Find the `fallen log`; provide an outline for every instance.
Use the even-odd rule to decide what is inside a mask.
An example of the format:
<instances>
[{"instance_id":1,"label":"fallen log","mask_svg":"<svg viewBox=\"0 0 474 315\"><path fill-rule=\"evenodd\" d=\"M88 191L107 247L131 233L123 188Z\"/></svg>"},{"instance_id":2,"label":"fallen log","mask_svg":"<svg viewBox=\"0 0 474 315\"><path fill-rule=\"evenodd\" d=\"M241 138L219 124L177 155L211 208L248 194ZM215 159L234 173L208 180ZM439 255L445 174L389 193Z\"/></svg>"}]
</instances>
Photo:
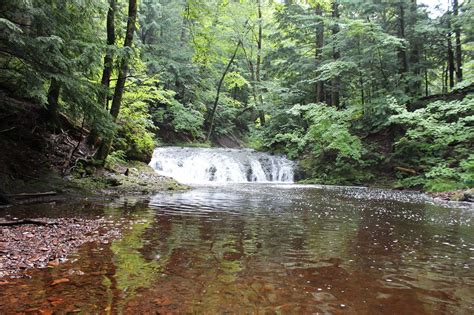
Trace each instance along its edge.
<instances>
[{"instance_id":1,"label":"fallen log","mask_svg":"<svg viewBox=\"0 0 474 315\"><path fill-rule=\"evenodd\" d=\"M40 220L30 219L21 219L23 220L7 221L0 221L0 226L12 226L28 224L39 225L57 225L57 223L55 222L49 222Z\"/></svg>"},{"instance_id":2,"label":"fallen log","mask_svg":"<svg viewBox=\"0 0 474 315\"><path fill-rule=\"evenodd\" d=\"M57 192L53 191L49 191L47 192L28 193L12 194L5 195L8 197L13 198L26 198L37 197L52 196L57 195Z\"/></svg>"},{"instance_id":3,"label":"fallen log","mask_svg":"<svg viewBox=\"0 0 474 315\"><path fill-rule=\"evenodd\" d=\"M395 167L395 170L405 173L406 173L410 174L415 175L417 174L416 170L409 168L399 167Z\"/></svg>"},{"instance_id":4,"label":"fallen log","mask_svg":"<svg viewBox=\"0 0 474 315\"><path fill-rule=\"evenodd\" d=\"M413 111L425 107L429 103L434 102L440 100L447 101L462 100L468 95L474 93L474 84L470 84L469 86L446 93L436 94L422 97L413 102L408 104L409 111Z\"/></svg>"}]
</instances>

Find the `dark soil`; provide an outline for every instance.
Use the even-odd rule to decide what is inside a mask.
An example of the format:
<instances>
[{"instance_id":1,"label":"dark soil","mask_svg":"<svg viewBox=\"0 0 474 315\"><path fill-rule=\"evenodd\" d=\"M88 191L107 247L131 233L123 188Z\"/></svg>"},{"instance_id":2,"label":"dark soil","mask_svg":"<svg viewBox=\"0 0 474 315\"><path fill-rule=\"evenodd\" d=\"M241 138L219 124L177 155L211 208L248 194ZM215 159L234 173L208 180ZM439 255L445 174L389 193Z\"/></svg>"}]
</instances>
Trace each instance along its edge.
<instances>
[{"instance_id":1,"label":"dark soil","mask_svg":"<svg viewBox=\"0 0 474 315\"><path fill-rule=\"evenodd\" d=\"M37 104L28 101L9 97L0 90L0 193L14 193L33 192L37 191L37 185L39 181L42 188L51 190L52 187L45 187L44 178L55 172L60 176L70 173L75 168L75 162L79 159L86 159L94 153L86 144L84 140L86 133L78 124L64 116L60 116L66 129L53 130L44 124L42 118L43 108ZM46 182L54 184L51 180Z\"/></svg>"}]
</instances>

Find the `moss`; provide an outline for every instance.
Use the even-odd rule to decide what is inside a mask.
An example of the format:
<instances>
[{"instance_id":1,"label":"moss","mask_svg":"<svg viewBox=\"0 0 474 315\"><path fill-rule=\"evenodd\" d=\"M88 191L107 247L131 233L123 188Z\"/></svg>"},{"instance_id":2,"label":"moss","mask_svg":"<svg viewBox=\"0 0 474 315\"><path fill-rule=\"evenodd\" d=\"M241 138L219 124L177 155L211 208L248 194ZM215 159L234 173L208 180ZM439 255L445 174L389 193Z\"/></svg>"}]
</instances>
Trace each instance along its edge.
<instances>
[{"instance_id":1,"label":"moss","mask_svg":"<svg viewBox=\"0 0 474 315\"><path fill-rule=\"evenodd\" d=\"M20 192L30 192L53 191L63 194L75 196L104 196L143 195L152 194L161 191L166 191L185 190L190 188L176 182L174 179L158 175L151 167L144 163L136 161L122 164L113 170L108 170L92 167L88 173L80 171L63 179L56 171L49 170L43 174L37 179L29 182L17 181L17 186L22 188ZM128 169L128 177L123 173Z\"/></svg>"}]
</instances>

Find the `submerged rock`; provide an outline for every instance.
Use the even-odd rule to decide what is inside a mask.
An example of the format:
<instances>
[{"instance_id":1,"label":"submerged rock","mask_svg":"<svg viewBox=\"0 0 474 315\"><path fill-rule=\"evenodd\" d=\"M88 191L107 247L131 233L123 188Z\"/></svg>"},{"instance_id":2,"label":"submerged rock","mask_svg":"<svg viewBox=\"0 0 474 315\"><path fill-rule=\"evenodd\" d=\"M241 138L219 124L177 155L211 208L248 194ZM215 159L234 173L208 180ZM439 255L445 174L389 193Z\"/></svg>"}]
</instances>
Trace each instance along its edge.
<instances>
[{"instance_id":1,"label":"submerged rock","mask_svg":"<svg viewBox=\"0 0 474 315\"><path fill-rule=\"evenodd\" d=\"M462 201L474 202L474 189L470 189L466 191L465 191L463 195L463 199L465 199Z\"/></svg>"}]
</instances>

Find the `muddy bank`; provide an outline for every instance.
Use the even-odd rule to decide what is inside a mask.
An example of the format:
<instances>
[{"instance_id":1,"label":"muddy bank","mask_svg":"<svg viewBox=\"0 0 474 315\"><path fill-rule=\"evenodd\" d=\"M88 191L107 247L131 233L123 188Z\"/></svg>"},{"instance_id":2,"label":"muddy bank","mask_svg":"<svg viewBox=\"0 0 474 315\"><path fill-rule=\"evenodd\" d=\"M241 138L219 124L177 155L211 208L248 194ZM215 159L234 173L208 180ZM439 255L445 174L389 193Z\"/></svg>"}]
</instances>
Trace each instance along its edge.
<instances>
[{"instance_id":1,"label":"muddy bank","mask_svg":"<svg viewBox=\"0 0 474 315\"><path fill-rule=\"evenodd\" d=\"M27 276L25 270L33 268L55 267L66 260L68 255L76 251L82 244L90 242L97 242L106 243L121 236L121 228L120 224L100 219L93 220L73 218L62 218L53 220L49 219L44 219L26 220L22 223L15 224L11 221L7 223L0 221L0 278L9 277L18 277ZM7 226L1 226L3 224L10 224Z\"/></svg>"}]
</instances>

